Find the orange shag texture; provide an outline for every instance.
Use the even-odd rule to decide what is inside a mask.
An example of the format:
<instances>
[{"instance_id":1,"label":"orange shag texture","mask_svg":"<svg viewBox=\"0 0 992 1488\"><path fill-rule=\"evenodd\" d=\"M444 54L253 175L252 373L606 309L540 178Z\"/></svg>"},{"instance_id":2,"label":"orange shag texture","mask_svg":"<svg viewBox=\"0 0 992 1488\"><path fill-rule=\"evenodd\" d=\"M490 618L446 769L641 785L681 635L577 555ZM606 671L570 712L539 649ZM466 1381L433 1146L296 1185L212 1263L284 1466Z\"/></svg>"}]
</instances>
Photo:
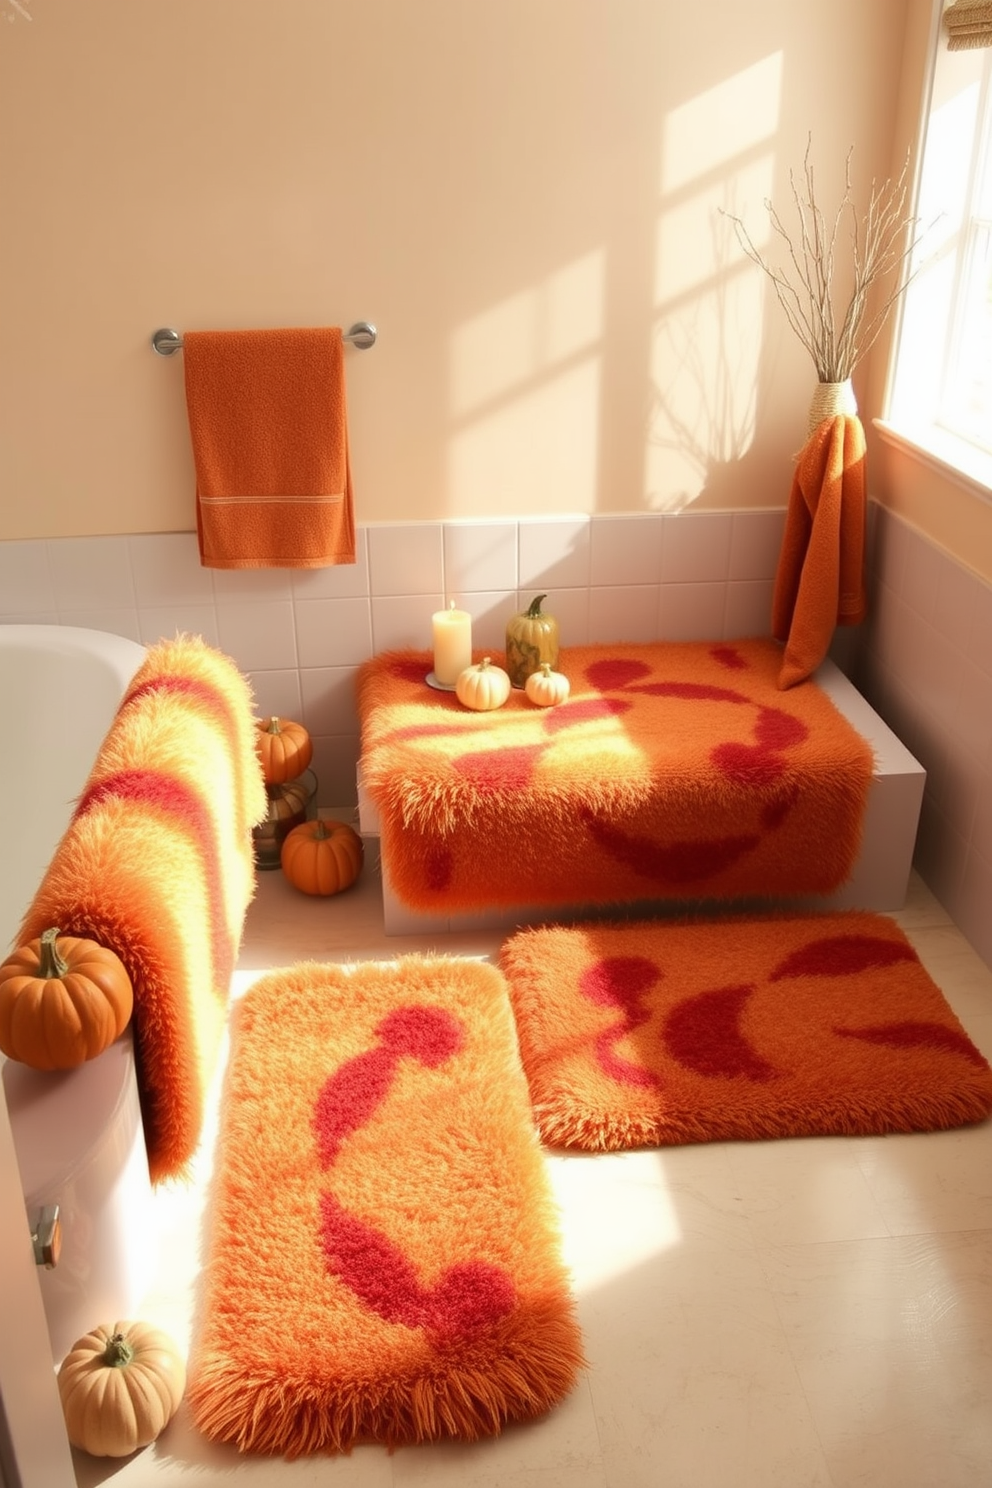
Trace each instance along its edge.
<instances>
[{"instance_id":1,"label":"orange shag texture","mask_svg":"<svg viewBox=\"0 0 992 1488\"><path fill-rule=\"evenodd\" d=\"M800 454L792 484L773 597L773 634L786 644L778 684L783 691L808 678L826 656L836 625L854 625L864 620L867 608L864 575L866 511L865 436L858 416L839 415L820 424Z\"/></svg>"},{"instance_id":2,"label":"orange shag texture","mask_svg":"<svg viewBox=\"0 0 992 1488\"><path fill-rule=\"evenodd\" d=\"M856 858L873 764L871 749L813 682L782 694L777 686L782 650L772 639L726 642L656 643L565 648L558 663L572 684L568 702L549 709L536 708L518 691L498 712L474 713L424 684L430 654L393 651L365 663L359 675L362 781L380 813L384 861L398 897L416 910L438 913L508 907L626 903L655 899L702 900L831 892L847 879Z\"/></svg>"},{"instance_id":3,"label":"orange shag texture","mask_svg":"<svg viewBox=\"0 0 992 1488\"><path fill-rule=\"evenodd\" d=\"M134 988L133 1034L149 1167L153 1182L183 1174L196 1149L202 1126L206 1090L213 1073L227 1013L229 986L255 881L251 829L265 816L267 804L255 744L251 693L233 662L194 636L153 645L125 694L75 811L20 929L21 943L55 925L67 934L86 936L114 950L126 967Z\"/></svg>"},{"instance_id":4,"label":"orange shag texture","mask_svg":"<svg viewBox=\"0 0 992 1488\"><path fill-rule=\"evenodd\" d=\"M453 958L410 956L390 964L366 963L353 968L305 962L261 978L235 1008L213 1191L202 1320L191 1358L188 1397L198 1428L247 1452L287 1455L346 1451L360 1441L394 1446L448 1437L471 1440L548 1411L570 1389L582 1364L581 1342L558 1244L558 1218L533 1124L504 981L491 965Z\"/></svg>"},{"instance_id":5,"label":"orange shag texture","mask_svg":"<svg viewBox=\"0 0 992 1488\"><path fill-rule=\"evenodd\" d=\"M992 1111L992 1072L892 919L853 910L835 914L538 928L520 931L504 945L500 963L508 980L536 1121L547 1144L598 1151L721 1140L944 1129L983 1119Z\"/></svg>"}]
</instances>

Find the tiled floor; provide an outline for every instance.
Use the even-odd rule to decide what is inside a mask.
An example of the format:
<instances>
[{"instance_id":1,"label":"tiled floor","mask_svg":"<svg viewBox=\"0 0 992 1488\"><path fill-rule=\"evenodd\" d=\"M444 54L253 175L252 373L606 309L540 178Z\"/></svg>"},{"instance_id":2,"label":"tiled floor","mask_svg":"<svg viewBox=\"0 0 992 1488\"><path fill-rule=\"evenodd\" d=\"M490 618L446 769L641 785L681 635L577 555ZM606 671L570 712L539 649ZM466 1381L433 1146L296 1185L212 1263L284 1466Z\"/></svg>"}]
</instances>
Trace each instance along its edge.
<instances>
[{"instance_id":1,"label":"tiled floor","mask_svg":"<svg viewBox=\"0 0 992 1488\"><path fill-rule=\"evenodd\" d=\"M343 1458L249 1459L203 1440L183 1408L156 1445L120 1463L75 1456L78 1484L124 1487L335 1484L343 1488L814 1488L980 1488L992 1480L992 1127L928 1135L716 1144L600 1156L548 1156L590 1365L571 1396L547 1418L476 1445L439 1445L397 1451L366 1446ZM236 991L239 996L261 970L303 959L364 960L435 947L423 938L385 938L373 865L356 888L329 902L298 896L277 873L263 874L248 920ZM974 1040L992 1057L992 976L920 881L914 878L908 905L897 917ZM187 1346L196 1303L199 1247L214 1132L206 1132L194 1187L158 1194L161 1255L157 1284L143 1311ZM499 942L479 933L435 948L451 954L492 955Z\"/></svg>"}]
</instances>

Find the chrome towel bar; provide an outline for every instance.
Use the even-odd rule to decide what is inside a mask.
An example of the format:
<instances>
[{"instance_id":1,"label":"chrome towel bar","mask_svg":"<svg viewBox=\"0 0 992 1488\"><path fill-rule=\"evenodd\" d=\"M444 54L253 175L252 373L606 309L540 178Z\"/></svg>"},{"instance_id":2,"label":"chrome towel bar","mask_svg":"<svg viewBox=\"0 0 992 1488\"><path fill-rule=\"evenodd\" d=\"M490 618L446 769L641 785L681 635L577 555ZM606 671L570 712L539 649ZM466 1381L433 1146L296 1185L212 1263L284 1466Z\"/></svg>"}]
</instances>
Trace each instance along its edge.
<instances>
[{"instance_id":1,"label":"chrome towel bar","mask_svg":"<svg viewBox=\"0 0 992 1488\"><path fill-rule=\"evenodd\" d=\"M157 354L167 357L182 349L183 341L180 333L171 328L160 328L152 335L151 342L153 349ZM373 324L361 321L352 325L343 336L343 340L362 350L371 348L375 344L377 337L377 329Z\"/></svg>"}]
</instances>

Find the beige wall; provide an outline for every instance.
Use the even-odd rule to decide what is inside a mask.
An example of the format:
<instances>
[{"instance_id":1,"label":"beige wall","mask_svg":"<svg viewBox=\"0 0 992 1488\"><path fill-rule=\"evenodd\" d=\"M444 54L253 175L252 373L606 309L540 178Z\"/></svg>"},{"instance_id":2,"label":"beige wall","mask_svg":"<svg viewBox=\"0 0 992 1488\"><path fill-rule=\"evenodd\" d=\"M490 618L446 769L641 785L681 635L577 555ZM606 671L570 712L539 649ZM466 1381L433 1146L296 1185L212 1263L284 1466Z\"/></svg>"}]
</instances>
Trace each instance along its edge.
<instances>
[{"instance_id":1,"label":"beige wall","mask_svg":"<svg viewBox=\"0 0 992 1488\"><path fill-rule=\"evenodd\" d=\"M788 168L800 165L809 133L824 201L836 200L848 148L855 143L855 181L883 175L906 143L897 130L906 0L715 0L699 6L666 0L129 0L21 0L0 25L0 121L5 142L0 183L1 538L191 530L194 504L180 356L164 361L149 348L155 330L375 321L381 334L375 350L347 355L356 510L362 522L783 505L814 375L759 273L742 260L720 206L743 212L756 236L766 226L762 198L788 204Z\"/></svg>"}]
</instances>

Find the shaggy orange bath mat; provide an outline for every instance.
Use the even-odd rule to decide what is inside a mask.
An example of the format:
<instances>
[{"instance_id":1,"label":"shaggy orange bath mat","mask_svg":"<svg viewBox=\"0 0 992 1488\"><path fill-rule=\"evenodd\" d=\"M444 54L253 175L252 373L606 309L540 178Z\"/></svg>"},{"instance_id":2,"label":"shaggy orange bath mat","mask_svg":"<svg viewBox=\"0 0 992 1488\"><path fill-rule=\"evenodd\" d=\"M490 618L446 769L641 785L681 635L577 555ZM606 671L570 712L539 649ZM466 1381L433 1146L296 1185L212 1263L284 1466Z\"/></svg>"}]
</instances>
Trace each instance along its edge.
<instances>
[{"instance_id":1,"label":"shaggy orange bath mat","mask_svg":"<svg viewBox=\"0 0 992 1488\"><path fill-rule=\"evenodd\" d=\"M618 925L550 926L521 931L504 945L501 962L509 984L535 1116L547 1144L601 1150L721 1140L942 1129L978 1121L992 1112L992 1069L971 1042L899 927L882 915L853 913Z\"/></svg>"},{"instance_id":2,"label":"shaggy orange bath mat","mask_svg":"<svg viewBox=\"0 0 992 1488\"><path fill-rule=\"evenodd\" d=\"M557 1218L533 1124L503 977L489 964L451 958L408 957L396 963L344 967L303 963L259 980L236 1008L216 1171L202 1326L193 1348L188 1396L196 1423L211 1438L234 1442L243 1451L287 1455L342 1451L367 1440L396 1446L445 1437L469 1439L498 1433L504 1423L544 1414L571 1388L581 1364L581 1342L558 1246Z\"/></svg>"},{"instance_id":3,"label":"shaggy orange bath mat","mask_svg":"<svg viewBox=\"0 0 992 1488\"><path fill-rule=\"evenodd\" d=\"M847 879L857 855L873 764L871 749L813 681L780 692L781 647L771 640L726 643L664 643L566 648L558 664L572 683L569 701L548 709L535 708L519 691L497 712L474 713L425 685L427 653L386 653L365 664L359 677L363 783L380 814L384 863L398 897L416 910L439 913L506 907L627 903L655 899L702 900L829 893Z\"/></svg>"}]
</instances>

